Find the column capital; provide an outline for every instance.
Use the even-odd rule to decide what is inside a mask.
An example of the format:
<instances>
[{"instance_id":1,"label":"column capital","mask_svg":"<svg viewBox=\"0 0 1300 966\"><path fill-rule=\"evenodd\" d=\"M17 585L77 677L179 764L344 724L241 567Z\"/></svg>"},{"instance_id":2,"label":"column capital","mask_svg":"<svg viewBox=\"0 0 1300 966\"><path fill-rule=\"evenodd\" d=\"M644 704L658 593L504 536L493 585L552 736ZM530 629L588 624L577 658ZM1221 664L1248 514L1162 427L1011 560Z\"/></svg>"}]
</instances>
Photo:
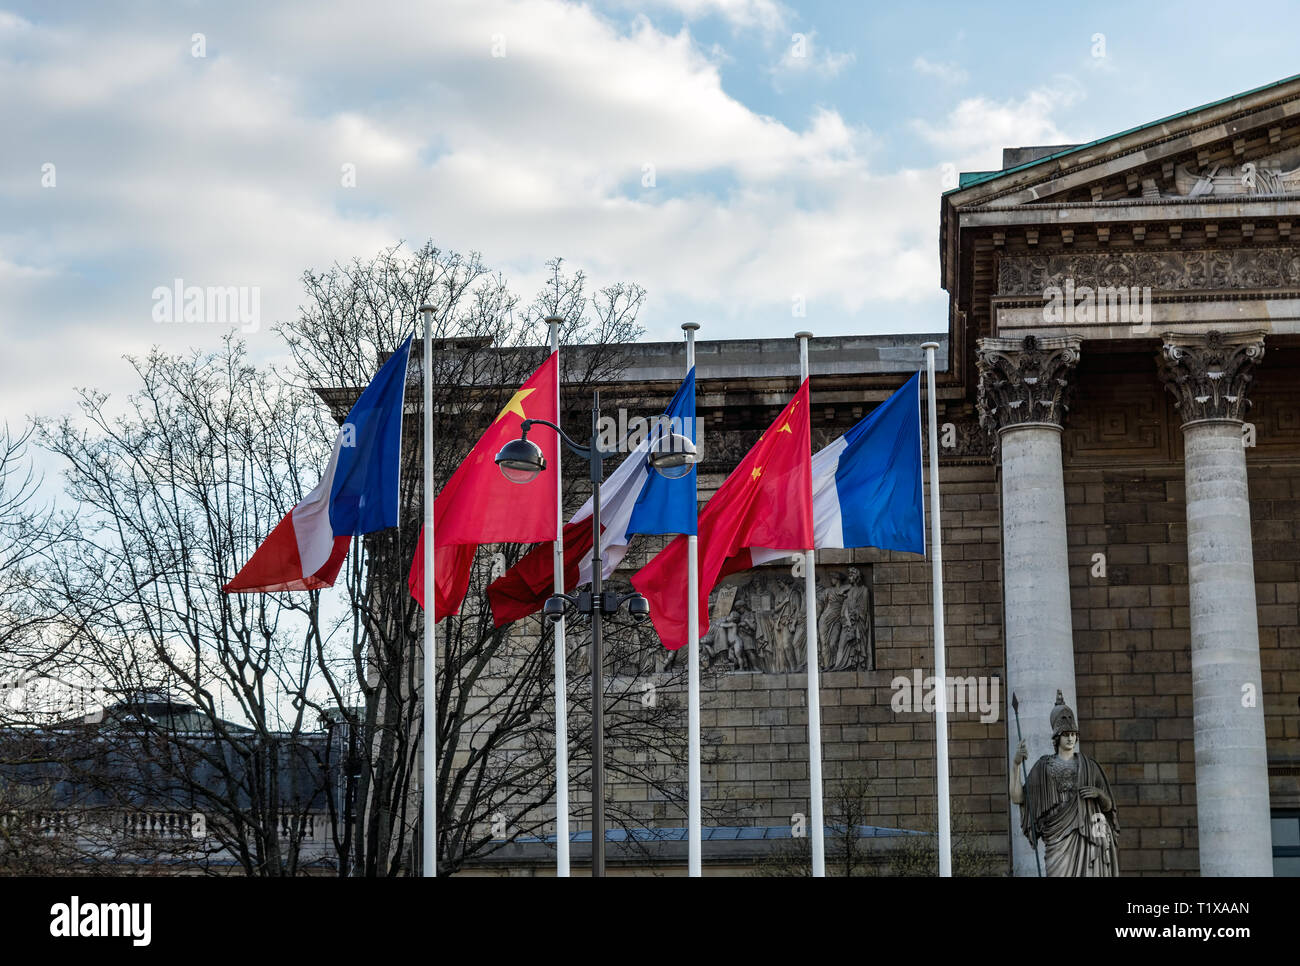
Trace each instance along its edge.
<instances>
[{"instance_id":1,"label":"column capital","mask_svg":"<svg viewBox=\"0 0 1300 966\"><path fill-rule=\"evenodd\" d=\"M1028 335L1018 339L984 338L977 340L977 362L979 377L977 406L981 425L995 434L1020 425L1045 424L1061 427L1068 407L1069 374L1080 358L1081 338L1076 335L1045 337Z\"/></svg>"},{"instance_id":2,"label":"column capital","mask_svg":"<svg viewBox=\"0 0 1300 966\"><path fill-rule=\"evenodd\" d=\"M1165 387L1175 398L1175 405L1185 424L1206 419L1243 420L1249 405L1246 392L1253 375L1251 370L1264 356L1264 330L1228 333L1212 330L1203 334L1164 333L1162 346L1157 357L1159 375Z\"/></svg>"}]
</instances>

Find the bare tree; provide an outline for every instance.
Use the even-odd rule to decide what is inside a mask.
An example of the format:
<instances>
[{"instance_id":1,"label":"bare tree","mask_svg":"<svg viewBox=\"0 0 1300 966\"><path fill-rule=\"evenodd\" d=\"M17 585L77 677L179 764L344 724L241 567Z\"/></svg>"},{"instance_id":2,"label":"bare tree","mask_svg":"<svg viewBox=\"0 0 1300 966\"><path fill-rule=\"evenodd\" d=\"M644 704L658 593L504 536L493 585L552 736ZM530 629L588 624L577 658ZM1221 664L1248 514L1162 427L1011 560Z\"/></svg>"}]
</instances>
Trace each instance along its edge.
<instances>
[{"instance_id":1,"label":"bare tree","mask_svg":"<svg viewBox=\"0 0 1300 966\"><path fill-rule=\"evenodd\" d=\"M534 303L521 308L500 277L487 271L476 255L463 256L427 246L408 255L398 249L304 278L310 299L296 322L279 327L295 356L297 377L305 386L362 386L385 348L395 347L412 329L421 303L435 305L435 476L440 483L456 469L488 421L545 356L545 317L563 317L562 339L583 349L562 354L565 404L581 410L593 386L615 381L628 363L627 345L641 332L635 322L645 292L634 284L615 284L590 295L582 273L568 274L560 260L549 262L547 282ZM496 546L480 551L462 613L440 620L438 639L438 857L440 872L452 872L512 841L555 831L548 807L555 794L554 747L553 636L537 617L515 628L495 628L483 593L493 574L517 561L523 547ZM402 505L408 509L400 529L371 536L349 572L351 663L363 699L356 709L336 695L349 731L358 733L357 832L351 839L352 865L360 874L387 874L418 869L416 769L423 732L416 685L423 616L408 594L406 580L422 515L419 399L414 393L408 403L408 431ZM682 753L680 709L671 700L645 707L639 685L611 675L605 696L612 773L645 782L667 801L684 797L672 764ZM584 737L590 717L590 689L585 676L571 674L567 701L571 734ZM620 650L658 648L658 644L616 625L611 635L611 662L624 660ZM590 782L590 761L583 737L570 742L571 779L579 789ZM574 508L590 494L583 469L568 461L565 491ZM631 825L645 818L616 808L612 817ZM335 419L342 415L353 394L336 397ZM585 814L580 801L572 814L580 822Z\"/></svg>"},{"instance_id":2,"label":"bare tree","mask_svg":"<svg viewBox=\"0 0 1300 966\"><path fill-rule=\"evenodd\" d=\"M48 576L62 608L60 653L129 708L180 701L194 706L198 719L134 709L114 728L98 728L97 739L141 768L109 770L116 805L201 812L207 837L250 875L293 875L299 870L299 847L307 814L323 807L325 776L307 769L285 767L286 748L301 744L318 728L312 702L320 594L309 594L288 604L266 597L230 599L220 591L239 564L248 536L265 535L310 485L303 468L322 462L323 444L307 417L315 402L294 388L264 378L246 360L244 346L230 338L218 353L171 356L155 350L145 359L132 359L142 387L128 398L124 414L111 418L104 395L83 391L80 417L43 425L40 442L66 462L67 493L79 512Z\"/></svg>"},{"instance_id":3,"label":"bare tree","mask_svg":"<svg viewBox=\"0 0 1300 966\"><path fill-rule=\"evenodd\" d=\"M859 877L879 875L886 866L896 874L910 861L910 857L929 848L936 857L932 842L923 836L902 832L903 838L891 836L883 840L889 846L884 849L870 847L881 840L862 836L875 812L875 799L871 791L871 780L863 777L851 777L827 783L827 833L825 837L825 865L827 876ZM764 876L810 876L812 871L811 839L806 835L782 842L755 865L754 874ZM903 848L893 848L901 842Z\"/></svg>"},{"instance_id":4,"label":"bare tree","mask_svg":"<svg viewBox=\"0 0 1300 966\"><path fill-rule=\"evenodd\" d=\"M42 571L52 551L67 535L67 522L56 516L49 505L39 502L41 479L33 467L28 451L34 425L19 432L6 425L0 427L0 698L7 688L16 686L23 676L33 673L46 655L42 634L60 615L39 592ZM5 709L13 707L10 702L0 699L0 720L2 724Z\"/></svg>"},{"instance_id":5,"label":"bare tree","mask_svg":"<svg viewBox=\"0 0 1300 966\"><path fill-rule=\"evenodd\" d=\"M41 580L48 558L66 531L48 505L38 502L41 481L29 458L28 446L34 427L17 432L7 425L0 428L0 874L52 874L83 869L85 856L63 826L60 811L55 808L55 784L48 770L67 759L66 749L35 738L36 729L49 702L49 670L58 657L57 648L51 648L51 629L60 616L41 592Z\"/></svg>"},{"instance_id":6,"label":"bare tree","mask_svg":"<svg viewBox=\"0 0 1300 966\"><path fill-rule=\"evenodd\" d=\"M65 463L66 495L77 511L61 519L60 539L44 547L39 596L48 631L33 640L33 657L90 675L112 696L112 721L62 721L63 730L98 752L64 754L63 763L101 807L203 817L203 838L183 851L203 868L230 861L249 875L280 876L306 872L316 816L327 814L335 871L347 875L394 875L418 870L418 766L423 733L418 690L422 614L406 588L422 512L419 383L423 352L414 352L408 390L400 527L355 540L341 586L331 591L227 596L220 589L317 479L338 425L361 387L414 327L421 303L435 305L435 476L445 481L516 386L545 358L545 316L565 317L563 339L583 346L564 355L564 401L581 412L593 386L615 382L626 364L644 291L624 282L590 293L584 277L553 261L542 294L525 307L477 256L442 251L429 244L409 254L399 246L371 258L303 275L307 298L298 318L278 327L294 360L288 370L258 370L233 334L218 352L133 358L140 385L116 416L102 393L83 391L79 416L42 424L38 440ZM506 545L481 549L463 612L440 622L437 684L439 864L448 873L517 839L553 831L554 755L553 637L538 618L496 629L483 595L488 581L526 548ZM683 799L681 710L673 700L645 703L637 672L607 676L606 723L612 775L643 783L664 803ZM649 669L658 641L616 621L610 632L610 666ZM587 678L575 672L567 699L572 735L584 736L592 707ZM568 749L575 788L591 781L586 741L578 737ZM574 507L590 494L581 468L569 462L565 491ZM615 803L614 822L644 824L645 814Z\"/></svg>"},{"instance_id":7,"label":"bare tree","mask_svg":"<svg viewBox=\"0 0 1300 966\"><path fill-rule=\"evenodd\" d=\"M1007 858L990 847L987 833L979 829L975 819L959 803L954 805L951 817L951 854L953 875L979 877L1001 876L1006 874ZM917 817L918 830L926 834L909 836L902 841L902 846L890 855L889 874L900 876L934 876L938 874L938 820L936 812L928 811Z\"/></svg>"}]
</instances>

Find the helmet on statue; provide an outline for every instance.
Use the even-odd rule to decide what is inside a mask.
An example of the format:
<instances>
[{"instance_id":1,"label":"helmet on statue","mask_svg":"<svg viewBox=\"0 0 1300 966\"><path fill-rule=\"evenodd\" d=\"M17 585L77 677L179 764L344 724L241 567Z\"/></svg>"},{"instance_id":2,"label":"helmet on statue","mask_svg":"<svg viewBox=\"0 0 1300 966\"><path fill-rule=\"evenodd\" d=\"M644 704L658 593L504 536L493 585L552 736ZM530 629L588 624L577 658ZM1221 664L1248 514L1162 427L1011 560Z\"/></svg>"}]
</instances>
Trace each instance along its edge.
<instances>
[{"instance_id":1,"label":"helmet on statue","mask_svg":"<svg viewBox=\"0 0 1300 966\"><path fill-rule=\"evenodd\" d=\"M1050 715L1050 720L1053 730L1053 739L1067 732L1078 732L1077 723L1074 712L1069 706L1065 704L1062 691L1058 689L1055 705Z\"/></svg>"}]
</instances>

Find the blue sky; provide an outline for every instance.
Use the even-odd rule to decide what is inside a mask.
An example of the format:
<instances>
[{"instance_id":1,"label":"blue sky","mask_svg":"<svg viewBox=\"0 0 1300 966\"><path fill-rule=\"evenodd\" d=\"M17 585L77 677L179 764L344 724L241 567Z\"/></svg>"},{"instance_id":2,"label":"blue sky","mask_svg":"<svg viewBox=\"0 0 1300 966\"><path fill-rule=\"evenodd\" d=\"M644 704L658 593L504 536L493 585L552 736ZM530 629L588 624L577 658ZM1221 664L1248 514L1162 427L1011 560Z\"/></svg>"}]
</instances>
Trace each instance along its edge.
<instances>
[{"instance_id":1,"label":"blue sky","mask_svg":"<svg viewBox=\"0 0 1300 966\"><path fill-rule=\"evenodd\" d=\"M526 298L537 288L546 258L561 254L598 284L625 279L645 285L647 338L676 338L682 320L703 322L701 337L784 336L804 326L820 334L934 331L946 327L946 297L938 287L938 197L958 171L997 168L1003 146L1087 141L1300 72L1294 41L1300 16L1285 4L1256 3L1237 12L1221 3L963 4L778 3L773 0L657 0L583 5L554 0L317 3L41 3L0 5L0 300L0 421L68 411L82 384L121 393L132 385L123 353L217 345L224 327L214 323L160 325L150 316L156 286L258 286L262 318L247 340L257 358L276 359L281 349L269 326L295 313L302 270L370 254L399 239L481 251ZM356 187L340 183L344 164L355 165ZM796 298L807 305L806 319L791 318ZM50 163L56 183L41 184Z\"/></svg>"}]
</instances>

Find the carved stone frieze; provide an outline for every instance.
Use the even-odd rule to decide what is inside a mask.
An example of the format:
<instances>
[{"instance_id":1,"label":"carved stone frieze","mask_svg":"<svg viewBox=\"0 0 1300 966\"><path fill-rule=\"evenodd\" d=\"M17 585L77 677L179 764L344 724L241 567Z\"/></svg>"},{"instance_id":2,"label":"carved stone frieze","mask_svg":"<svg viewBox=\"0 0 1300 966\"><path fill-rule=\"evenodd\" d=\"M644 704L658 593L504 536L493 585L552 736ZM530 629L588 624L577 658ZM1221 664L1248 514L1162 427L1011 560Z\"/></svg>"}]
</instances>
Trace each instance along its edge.
<instances>
[{"instance_id":1,"label":"carved stone frieze","mask_svg":"<svg viewBox=\"0 0 1300 966\"><path fill-rule=\"evenodd\" d=\"M1241 290L1300 287L1300 247L1273 247L1257 249L1147 252L1117 252L1009 255L999 259L998 296L1049 299L1052 290L1063 290L1068 283L1077 291L1081 288L1149 288L1154 291Z\"/></svg>"},{"instance_id":2,"label":"carved stone frieze","mask_svg":"<svg viewBox=\"0 0 1300 966\"><path fill-rule=\"evenodd\" d=\"M1228 333L1211 331L1203 335L1178 335L1166 332L1157 360L1160 377L1166 388L1175 398L1175 405L1185 423L1203 419L1244 419L1249 403L1246 393L1253 376L1251 370L1264 356L1264 333L1260 331Z\"/></svg>"},{"instance_id":3,"label":"carved stone frieze","mask_svg":"<svg viewBox=\"0 0 1300 966\"><path fill-rule=\"evenodd\" d=\"M792 673L806 670L806 610L803 578L785 567L763 567L722 583L709 598L710 629L701 640L701 656L706 665L720 670L774 673ZM849 567L817 567L818 637L821 671L874 670L875 664L873 608L870 565L857 565ZM662 670L668 670L686 654L684 649L668 653Z\"/></svg>"},{"instance_id":4,"label":"carved stone frieze","mask_svg":"<svg viewBox=\"0 0 1300 966\"><path fill-rule=\"evenodd\" d=\"M1295 163L1296 159L1293 152L1286 158L1267 158L1244 162L1240 165L1218 162L1195 168L1190 164L1178 165L1174 173L1174 191L1170 197L1189 197L1287 194L1300 192L1300 168Z\"/></svg>"},{"instance_id":5,"label":"carved stone frieze","mask_svg":"<svg viewBox=\"0 0 1300 966\"><path fill-rule=\"evenodd\" d=\"M979 378L977 403L981 427L994 434L1013 426L1032 423L1050 423L1061 427L1068 407L1069 373L1079 360L1081 340L1079 336L1041 337L1029 335L1019 339L984 338L977 341L977 362Z\"/></svg>"}]
</instances>

